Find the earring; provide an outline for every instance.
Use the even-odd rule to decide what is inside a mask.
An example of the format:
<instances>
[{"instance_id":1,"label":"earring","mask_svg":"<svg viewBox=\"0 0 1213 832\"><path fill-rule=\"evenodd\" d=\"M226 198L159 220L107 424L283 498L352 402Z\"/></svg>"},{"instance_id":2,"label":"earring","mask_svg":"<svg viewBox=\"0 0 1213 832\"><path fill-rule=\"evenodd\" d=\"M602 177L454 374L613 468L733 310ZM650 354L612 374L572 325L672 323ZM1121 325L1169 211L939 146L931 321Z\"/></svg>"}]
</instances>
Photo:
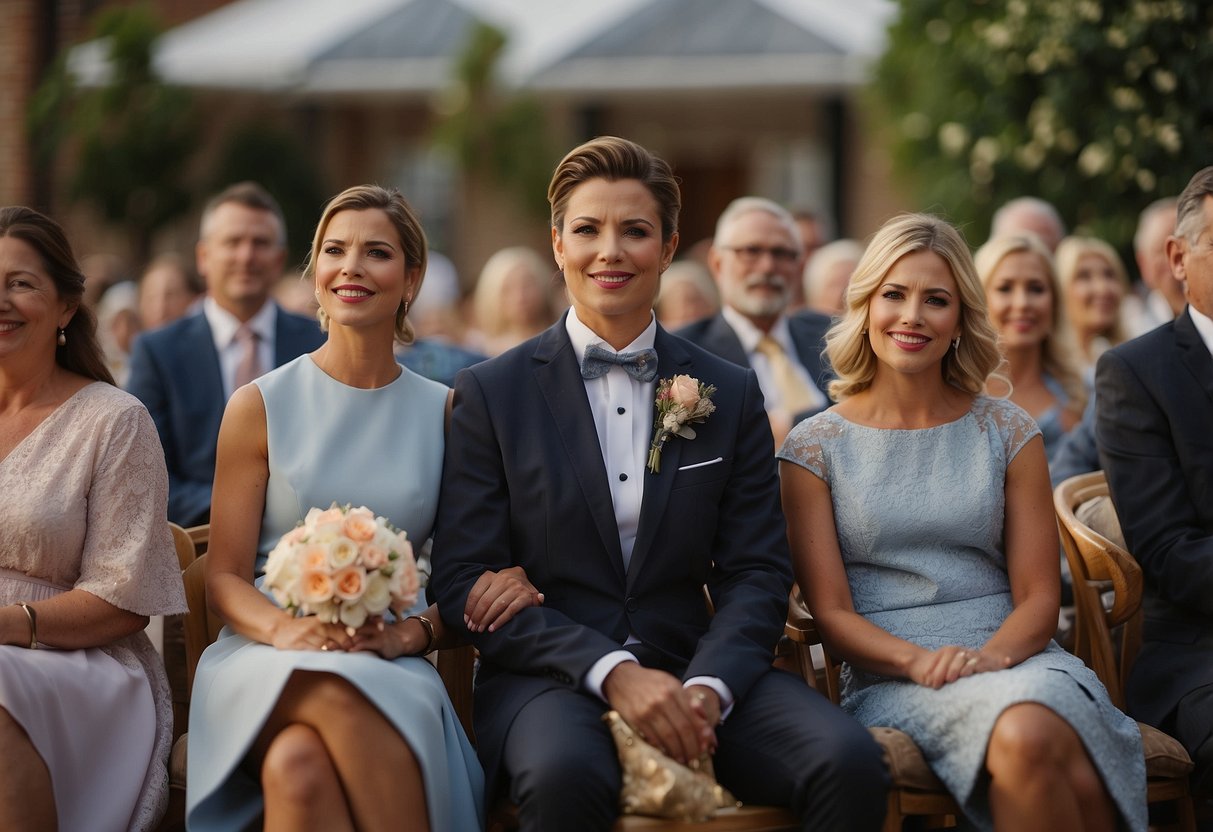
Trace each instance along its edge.
<instances>
[{"instance_id":1,"label":"earring","mask_svg":"<svg viewBox=\"0 0 1213 832\"><path fill-rule=\"evenodd\" d=\"M957 335L955 339L951 342L954 349L958 350L961 337L960 335Z\"/></svg>"},{"instance_id":2,"label":"earring","mask_svg":"<svg viewBox=\"0 0 1213 832\"><path fill-rule=\"evenodd\" d=\"M59 328L57 338L57 343L59 347L65 346L67 342L65 330L63 328Z\"/></svg>"},{"instance_id":3,"label":"earring","mask_svg":"<svg viewBox=\"0 0 1213 832\"><path fill-rule=\"evenodd\" d=\"M407 318L410 301L407 297L403 302L403 315Z\"/></svg>"}]
</instances>

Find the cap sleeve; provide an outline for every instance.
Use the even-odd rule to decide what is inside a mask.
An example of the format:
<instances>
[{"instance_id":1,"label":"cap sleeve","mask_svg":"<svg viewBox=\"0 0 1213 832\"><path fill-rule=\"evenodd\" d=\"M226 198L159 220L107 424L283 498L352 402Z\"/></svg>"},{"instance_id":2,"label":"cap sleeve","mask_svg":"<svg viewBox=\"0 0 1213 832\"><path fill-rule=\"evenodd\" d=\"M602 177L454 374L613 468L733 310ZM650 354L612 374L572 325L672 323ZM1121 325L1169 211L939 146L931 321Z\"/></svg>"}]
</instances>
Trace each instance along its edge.
<instances>
[{"instance_id":1,"label":"cap sleeve","mask_svg":"<svg viewBox=\"0 0 1213 832\"><path fill-rule=\"evenodd\" d=\"M1008 465L1031 438L1041 434L1038 424L1029 414L1017 405L1006 399L990 398L985 400L985 418L1001 438Z\"/></svg>"},{"instance_id":2,"label":"cap sleeve","mask_svg":"<svg viewBox=\"0 0 1213 832\"><path fill-rule=\"evenodd\" d=\"M132 399L132 403L117 405L113 418L100 420L96 459L88 495L87 522L79 577L74 587L85 590L122 609L142 615L178 614L186 610L181 576L167 519L168 480L162 447L148 411Z\"/></svg>"},{"instance_id":3,"label":"cap sleeve","mask_svg":"<svg viewBox=\"0 0 1213 832\"><path fill-rule=\"evenodd\" d=\"M796 464L808 470L820 479L828 482L827 451L827 442L839 434L841 427L829 414L822 413L800 423L791 430L777 454L777 458Z\"/></svg>"}]
</instances>

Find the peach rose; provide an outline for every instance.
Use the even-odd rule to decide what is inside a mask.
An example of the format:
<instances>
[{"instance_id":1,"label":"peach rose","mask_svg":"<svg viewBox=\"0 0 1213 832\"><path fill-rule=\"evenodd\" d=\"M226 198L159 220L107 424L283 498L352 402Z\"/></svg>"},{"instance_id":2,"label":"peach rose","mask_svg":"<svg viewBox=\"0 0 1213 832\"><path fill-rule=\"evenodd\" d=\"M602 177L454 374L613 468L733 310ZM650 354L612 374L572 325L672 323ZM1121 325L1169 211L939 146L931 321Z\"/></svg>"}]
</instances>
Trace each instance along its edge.
<instances>
[{"instance_id":1,"label":"peach rose","mask_svg":"<svg viewBox=\"0 0 1213 832\"><path fill-rule=\"evenodd\" d=\"M343 533L349 538L360 543L370 541L375 537L376 523L373 513L368 509L362 508L352 510L344 517Z\"/></svg>"},{"instance_id":2,"label":"peach rose","mask_svg":"<svg viewBox=\"0 0 1213 832\"><path fill-rule=\"evenodd\" d=\"M302 541L307 532L306 528L302 525L299 525L283 536L280 541L280 544L291 545Z\"/></svg>"},{"instance_id":3,"label":"peach rose","mask_svg":"<svg viewBox=\"0 0 1213 832\"><path fill-rule=\"evenodd\" d=\"M390 577L391 595L396 602L410 608L416 601L419 588L419 576L414 562L410 558L400 560Z\"/></svg>"},{"instance_id":4,"label":"peach rose","mask_svg":"<svg viewBox=\"0 0 1213 832\"><path fill-rule=\"evenodd\" d=\"M312 542L298 548L297 563L300 569L304 571L314 571L329 572L330 547L324 543Z\"/></svg>"},{"instance_id":5,"label":"peach rose","mask_svg":"<svg viewBox=\"0 0 1213 832\"><path fill-rule=\"evenodd\" d=\"M366 579L366 572L360 567L350 565L332 574L333 592L336 597L347 603L359 601L365 591Z\"/></svg>"},{"instance_id":6,"label":"peach rose","mask_svg":"<svg viewBox=\"0 0 1213 832\"><path fill-rule=\"evenodd\" d=\"M386 549L375 543L367 543L361 549L363 566L369 570L375 570L380 568L388 562L388 553Z\"/></svg>"},{"instance_id":7,"label":"peach rose","mask_svg":"<svg viewBox=\"0 0 1213 832\"><path fill-rule=\"evenodd\" d=\"M687 375L676 375L672 380L670 388L671 397L676 404L688 410L694 410L700 399L698 383L691 377Z\"/></svg>"},{"instance_id":8,"label":"peach rose","mask_svg":"<svg viewBox=\"0 0 1213 832\"><path fill-rule=\"evenodd\" d=\"M306 604L321 604L331 599L333 592L333 582L330 576L325 572L317 570L306 570L300 575L299 588L301 601Z\"/></svg>"}]
</instances>

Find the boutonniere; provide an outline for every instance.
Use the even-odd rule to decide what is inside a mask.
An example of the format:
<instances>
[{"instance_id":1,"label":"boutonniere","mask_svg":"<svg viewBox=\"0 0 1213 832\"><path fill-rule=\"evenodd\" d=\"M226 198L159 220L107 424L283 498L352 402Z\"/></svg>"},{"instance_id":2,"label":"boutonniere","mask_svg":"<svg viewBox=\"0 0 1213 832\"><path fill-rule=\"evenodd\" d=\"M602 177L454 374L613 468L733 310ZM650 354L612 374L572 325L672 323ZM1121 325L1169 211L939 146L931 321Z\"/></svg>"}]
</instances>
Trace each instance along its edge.
<instances>
[{"instance_id":1,"label":"boutonniere","mask_svg":"<svg viewBox=\"0 0 1213 832\"><path fill-rule=\"evenodd\" d=\"M689 375L677 375L670 379L659 380L655 404L657 409L654 433L648 456L647 468L655 474L660 472L660 457L663 445L672 435L688 439L694 439L696 434L690 424L703 422L716 409L710 398L717 389L712 385L705 385Z\"/></svg>"}]
</instances>

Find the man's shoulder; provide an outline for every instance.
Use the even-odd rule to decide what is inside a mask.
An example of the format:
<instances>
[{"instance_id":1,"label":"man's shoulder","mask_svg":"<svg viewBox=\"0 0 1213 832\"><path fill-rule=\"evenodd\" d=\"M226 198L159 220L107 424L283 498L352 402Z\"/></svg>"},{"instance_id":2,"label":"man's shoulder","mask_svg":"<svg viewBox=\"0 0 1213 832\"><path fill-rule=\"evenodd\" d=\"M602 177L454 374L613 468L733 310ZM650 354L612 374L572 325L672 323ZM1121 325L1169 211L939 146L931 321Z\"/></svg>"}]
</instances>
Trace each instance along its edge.
<instances>
[{"instance_id":1,"label":"man's shoulder","mask_svg":"<svg viewBox=\"0 0 1213 832\"><path fill-rule=\"evenodd\" d=\"M204 341L213 344L210 328L205 316L200 313L192 313L162 326L139 334L135 342L153 354L182 355L190 355L197 354L197 342Z\"/></svg>"},{"instance_id":2,"label":"man's shoulder","mask_svg":"<svg viewBox=\"0 0 1213 832\"><path fill-rule=\"evenodd\" d=\"M823 337L832 325L833 319L827 315L812 310L804 309L787 316L788 324L794 338L803 335L807 335L812 338L819 339Z\"/></svg>"},{"instance_id":3,"label":"man's shoulder","mask_svg":"<svg viewBox=\"0 0 1213 832\"><path fill-rule=\"evenodd\" d=\"M1168 356L1177 348L1177 335L1174 321L1163 324L1148 332L1113 347L1100 356L1097 364L1102 364L1118 362L1138 369L1158 365L1167 365L1169 361Z\"/></svg>"},{"instance_id":4,"label":"man's shoulder","mask_svg":"<svg viewBox=\"0 0 1213 832\"><path fill-rule=\"evenodd\" d=\"M719 327L723 326L728 327L727 321L719 314L704 318L675 330L671 334L697 344L710 334L719 332Z\"/></svg>"}]
</instances>

